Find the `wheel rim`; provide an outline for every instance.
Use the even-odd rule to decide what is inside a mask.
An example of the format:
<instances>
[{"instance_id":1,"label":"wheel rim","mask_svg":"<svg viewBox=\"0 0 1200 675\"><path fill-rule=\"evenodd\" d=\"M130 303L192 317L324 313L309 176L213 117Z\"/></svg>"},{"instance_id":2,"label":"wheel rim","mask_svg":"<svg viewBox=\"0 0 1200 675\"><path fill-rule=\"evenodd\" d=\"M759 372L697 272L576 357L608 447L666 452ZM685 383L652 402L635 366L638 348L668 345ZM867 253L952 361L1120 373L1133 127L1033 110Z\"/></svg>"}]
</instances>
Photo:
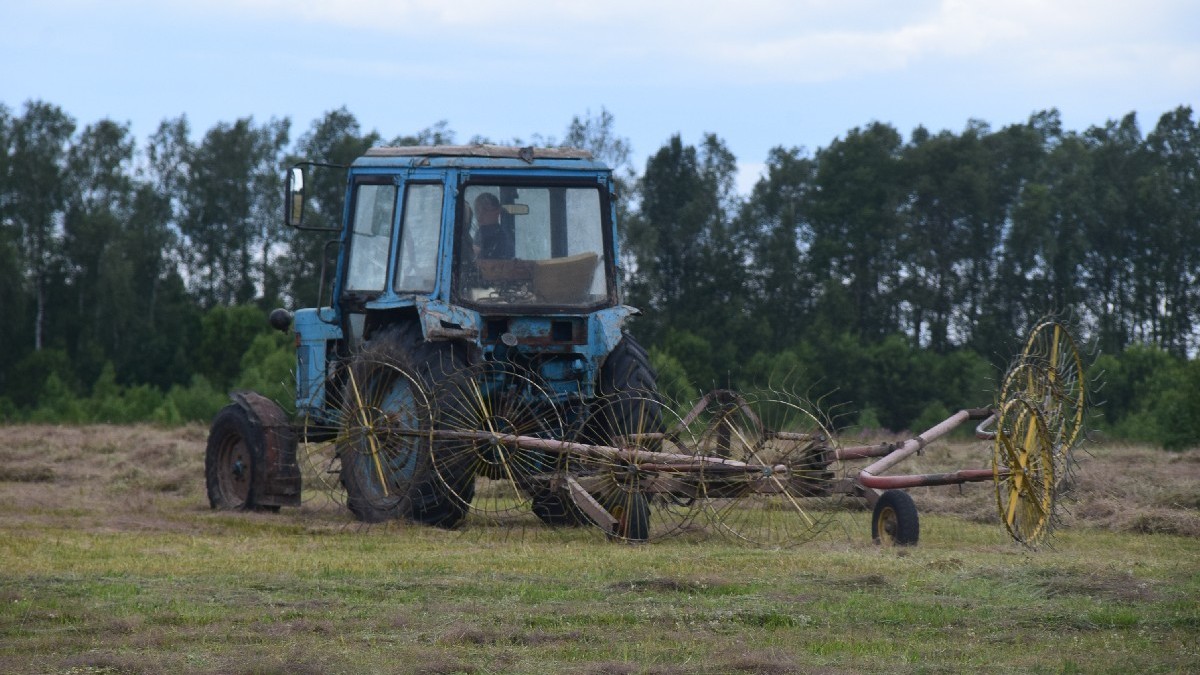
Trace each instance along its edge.
<instances>
[{"instance_id":1,"label":"wheel rim","mask_svg":"<svg viewBox=\"0 0 1200 675\"><path fill-rule=\"evenodd\" d=\"M246 505L249 496L252 476L251 454L242 437L236 436L225 439L218 454L218 483L222 496L236 508Z\"/></svg>"},{"instance_id":2,"label":"wheel rim","mask_svg":"<svg viewBox=\"0 0 1200 675\"><path fill-rule=\"evenodd\" d=\"M1024 370L1014 385L1030 400L1040 404L1060 466L1068 460L1070 452L1079 439L1086 411L1087 391L1082 359L1074 339L1064 325L1056 321L1044 321L1033 329L1022 353L1020 364L1013 370ZM1008 377L1003 390L1009 390ZM1002 401L1008 400L1008 396L1002 395Z\"/></svg>"},{"instance_id":3,"label":"wheel rim","mask_svg":"<svg viewBox=\"0 0 1200 675\"><path fill-rule=\"evenodd\" d=\"M886 546L895 546L896 534L898 530L898 517L895 510L890 506L885 506L880 511L876 519L876 530L879 543Z\"/></svg>"}]
</instances>

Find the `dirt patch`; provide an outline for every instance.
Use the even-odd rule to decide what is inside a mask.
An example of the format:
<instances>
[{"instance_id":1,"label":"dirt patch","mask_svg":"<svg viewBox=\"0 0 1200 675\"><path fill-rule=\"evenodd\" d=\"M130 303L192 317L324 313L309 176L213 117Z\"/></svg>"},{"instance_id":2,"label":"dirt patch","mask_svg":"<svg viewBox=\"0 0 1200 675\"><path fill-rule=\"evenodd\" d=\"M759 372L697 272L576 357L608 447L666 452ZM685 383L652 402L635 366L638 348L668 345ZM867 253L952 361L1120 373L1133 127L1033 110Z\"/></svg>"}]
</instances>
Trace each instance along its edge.
<instances>
[{"instance_id":1,"label":"dirt patch","mask_svg":"<svg viewBox=\"0 0 1200 675\"><path fill-rule=\"evenodd\" d=\"M724 589L728 588L730 584L714 579L682 579L667 577L655 577L644 579L635 579L611 584L610 589L616 592L649 592L695 594L708 594L719 593Z\"/></svg>"}]
</instances>

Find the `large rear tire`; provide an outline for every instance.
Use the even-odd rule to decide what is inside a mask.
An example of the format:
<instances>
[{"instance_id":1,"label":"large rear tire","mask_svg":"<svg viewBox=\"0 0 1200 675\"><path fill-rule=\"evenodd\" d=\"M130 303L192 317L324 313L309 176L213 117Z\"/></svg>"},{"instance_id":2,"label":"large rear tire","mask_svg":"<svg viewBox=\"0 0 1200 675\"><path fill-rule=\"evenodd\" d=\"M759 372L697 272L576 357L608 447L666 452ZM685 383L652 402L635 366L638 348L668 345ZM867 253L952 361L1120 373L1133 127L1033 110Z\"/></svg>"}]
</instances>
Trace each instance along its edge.
<instances>
[{"instance_id":1,"label":"large rear tire","mask_svg":"<svg viewBox=\"0 0 1200 675\"><path fill-rule=\"evenodd\" d=\"M350 366L342 399L343 427L338 450L342 465L341 480L347 492L347 504L357 518L369 523L401 518L449 529L458 525L466 514L472 491L473 477L464 466L460 472L444 466L440 478L433 466L432 455L439 448L429 432L438 427L438 402L429 398L435 383L457 376L466 364L465 348L452 342L425 342L417 322L405 322L379 330Z\"/></svg>"},{"instance_id":2,"label":"large rear tire","mask_svg":"<svg viewBox=\"0 0 1200 675\"><path fill-rule=\"evenodd\" d=\"M650 364L647 352L631 335L626 334L606 359L600 370L597 389L597 396L611 405L615 402L621 413L615 417L602 418L597 432L608 440L623 429L631 429L629 422L637 418L645 431L662 432L664 427L660 416L650 420L641 420L640 416L648 412L642 401L647 397L658 402L657 375Z\"/></svg>"}]
</instances>

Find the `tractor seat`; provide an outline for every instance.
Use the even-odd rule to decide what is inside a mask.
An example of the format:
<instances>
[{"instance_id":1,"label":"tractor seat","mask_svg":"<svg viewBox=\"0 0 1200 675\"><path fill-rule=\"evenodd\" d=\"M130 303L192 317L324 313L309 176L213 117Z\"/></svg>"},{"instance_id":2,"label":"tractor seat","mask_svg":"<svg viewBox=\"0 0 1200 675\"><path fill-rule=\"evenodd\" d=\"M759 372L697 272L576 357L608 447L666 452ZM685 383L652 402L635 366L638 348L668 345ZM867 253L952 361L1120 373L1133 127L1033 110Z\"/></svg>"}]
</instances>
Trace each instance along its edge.
<instances>
[{"instance_id":1,"label":"tractor seat","mask_svg":"<svg viewBox=\"0 0 1200 675\"><path fill-rule=\"evenodd\" d=\"M537 261L533 273L533 291L541 301L552 304L574 304L587 301L594 280L595 272L600 256L595 252L588 252L570 256Z\"/></svg>"}]
</instances>

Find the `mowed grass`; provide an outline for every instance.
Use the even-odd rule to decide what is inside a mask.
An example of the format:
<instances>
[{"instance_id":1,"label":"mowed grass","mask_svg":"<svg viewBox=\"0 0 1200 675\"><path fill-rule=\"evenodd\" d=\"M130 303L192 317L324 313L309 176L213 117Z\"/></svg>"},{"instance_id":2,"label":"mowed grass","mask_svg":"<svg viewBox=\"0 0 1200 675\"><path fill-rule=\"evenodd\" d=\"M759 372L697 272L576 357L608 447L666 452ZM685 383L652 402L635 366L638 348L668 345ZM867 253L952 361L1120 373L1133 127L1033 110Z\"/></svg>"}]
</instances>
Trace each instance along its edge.
<instances>
[{"instance_id":1,"label":"mowed grass","mask_svg":"<svg viewBox=\"0 0 1200 675\"><path fill-rule=\"evenodd\" d=\"M711 535L637 546L608 543L594 529L546 529L525 518L502 526L477 520L454 532L397 524L364 528L316 491L304 507L275 514L211 512L203 488L204 429L9 427L0 437L0 587L0 672L62 673L209 672L231 673L380 672L778 673L797 672L1188 672L1200 665L1200 539L1189 533L1198 512L1200 452L1170 455L1137 449L1123 451L1140 472L1158 464L1178 482L1138 488L1121 484L1122 449L1097 449L1079 471L1078 489L1098 475L1108 510L1147 510L1154 518L1094 521L1079 512L1089 503L1081 494L1049 547L1031 552L1008 541L999 524L982 516L991 490L985 485L912 492L922 513L921 545L910 549L879 549L869 541L869 512L849 507L819 539L792 550L755 550ZM966 466L979 447L949 448ZM1137 525L1168 522L1175 533Z\"/></svg>"}]
</instances>

